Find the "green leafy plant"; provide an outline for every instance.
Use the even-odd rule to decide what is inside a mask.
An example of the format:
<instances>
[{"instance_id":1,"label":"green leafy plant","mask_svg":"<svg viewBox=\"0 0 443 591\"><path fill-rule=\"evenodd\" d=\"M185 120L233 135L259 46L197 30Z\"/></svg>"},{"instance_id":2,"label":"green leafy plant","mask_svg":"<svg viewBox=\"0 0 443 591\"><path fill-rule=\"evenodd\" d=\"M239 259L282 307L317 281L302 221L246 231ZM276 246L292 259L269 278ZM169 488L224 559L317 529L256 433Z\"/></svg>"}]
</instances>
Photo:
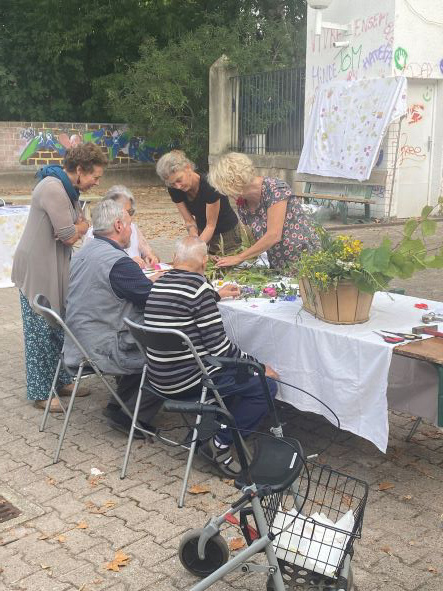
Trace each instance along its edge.
<instances>
[{"instance_id":1,"label":"green leafy plant","mask_svg":"<svg viewBox=\"0 0 443 591\"><path fill-rule=\"evenodd\" d=\"M321 248L316 252L303 254L296 267L297 276L309 279L312 286L322 291L326 291L337 286L339 281L349 281L356 285L362 292L373 293L379 290L386 290L390 282L395 278L408 279L416 272L431 268L443 268L443 245L436 249L430 249L426 243L426 239L434 235L437 227L436 221L429 218L431 213L443 203L441 198L436 206L425 206L418 219L410 219L405 223L401 239L395 246L389 238L384 238L378 247L363 248L361 241L352 239L348 236L338 236L333 238L323 230L319 230L321 241Z\"/></svg>"}]
</instances>

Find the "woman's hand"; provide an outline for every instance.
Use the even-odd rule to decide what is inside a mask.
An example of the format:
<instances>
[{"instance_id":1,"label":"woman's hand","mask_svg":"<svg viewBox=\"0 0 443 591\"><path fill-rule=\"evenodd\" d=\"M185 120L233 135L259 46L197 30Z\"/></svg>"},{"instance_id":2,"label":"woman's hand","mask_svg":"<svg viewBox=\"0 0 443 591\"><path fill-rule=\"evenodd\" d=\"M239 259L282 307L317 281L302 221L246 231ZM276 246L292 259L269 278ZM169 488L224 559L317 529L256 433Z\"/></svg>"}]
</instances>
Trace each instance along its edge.
<instances>
[{"instance_id":1,"label":"woman's hand","mask_svg":"<svg viewBox=\"0 0 443 591\"><path fill-rule=\"evenodd\" d=\"M232 297L234 298L240 296L240 288L236 285L232 284L228 284L223 286L217 292L221 299L222 298L227 298Z\"/></svg>"},{"instance_id":2,"label":"woman's hand","mask_svg":"<svg viewBox=\"0 0 443 591\"><path fill-rule=\"evenodd\" d=\"M155 253L151 252L146 255L145 260L149 266L154 267L155 264L159 263L160 259L159 258Z\"/></svg>"},{"instance_id":3,"label":"woman's hand","mask_svg":"<svg viewBox=\"0 0 443 591\"><path fill-rule=\"evenodd\" d=\"M89 224L87 220L82 216L79 216L77 223L75 225L77 229L77 231L80 237L86 234L89 228Z\"/></svg>"},{"instance_id":4,"label":"woman's hand","mask_svg":"<svg viewBox=\"0 0 443 591\"><path fill-rule=\"evenodd\" d=\"M243 258L239 255L230 255L232 256L218 257L216 260L216 267L226 267L235 266L243 262Z\"/></svg>"},{"instance_id":5,"label":"woman's hand","mask_svg":"<svg viewBox=\"0 0 443 591\"><path fill-rule=\"evenodd\" d=\"M142 270L147 268L146 262L140 257L138 256L132 258L132 260L137 263Z\"/></svg>"}]
</instances>

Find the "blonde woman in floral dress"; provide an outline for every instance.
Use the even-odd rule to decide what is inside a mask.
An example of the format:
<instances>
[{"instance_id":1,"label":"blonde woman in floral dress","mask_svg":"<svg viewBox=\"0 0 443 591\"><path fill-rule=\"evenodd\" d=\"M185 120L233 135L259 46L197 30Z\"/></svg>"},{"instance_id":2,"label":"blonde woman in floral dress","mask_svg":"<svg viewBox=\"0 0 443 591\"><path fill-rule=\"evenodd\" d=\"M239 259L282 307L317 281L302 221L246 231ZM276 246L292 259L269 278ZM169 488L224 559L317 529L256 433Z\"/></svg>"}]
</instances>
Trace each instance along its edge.
<instances>
[{"instance_id":1,"label":"blonde woman in floral dress","mask_svg":"<svg viewBox=\"0 0 443 591\"><path fill-rule=\"evenodd\" d=\"M245 154L229 153L220 158L209 173L209 182L218 191L236 200L240 221L251 228L255 241L252 246L233 256L220 257L217 262L218 267L235 266L248 259L256 257L266 251L271 268L281 271L296 261L304 251L312 252L319 247L319 239L312 223L301 207L301 202L296 197L288 184L276 178L257 176L251 160Z\"/></svg>"}]
</instances>

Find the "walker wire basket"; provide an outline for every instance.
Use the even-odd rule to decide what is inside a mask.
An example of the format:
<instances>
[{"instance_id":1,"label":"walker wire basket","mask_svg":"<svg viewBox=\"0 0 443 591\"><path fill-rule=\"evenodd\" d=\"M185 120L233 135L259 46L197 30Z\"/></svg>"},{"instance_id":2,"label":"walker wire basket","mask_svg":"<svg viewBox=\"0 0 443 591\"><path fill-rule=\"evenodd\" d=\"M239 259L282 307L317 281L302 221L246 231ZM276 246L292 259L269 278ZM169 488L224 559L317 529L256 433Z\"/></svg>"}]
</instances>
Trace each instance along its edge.
<instances>
[{"instance_id":1,"label":"walker wire basket","mask_svg":"<svg viewBox=\"0 0 443 591\"><path fill-rule=\"evenodd\" d=\"M291 578L305 584L305 586L298 586L294 583L289 589L305 589L308 582L308 589L335 589L334 584L337 580L347 555L352 557L354 540L361 537L363 517L368 494L368 486L365 482L311 461L306 461L305 468L290 489L264 497L261 502L270 531L275 537L273 544L286 584ZM307 575L308 581L303 580L303 575Z\"/></svg>"}]
</instances>

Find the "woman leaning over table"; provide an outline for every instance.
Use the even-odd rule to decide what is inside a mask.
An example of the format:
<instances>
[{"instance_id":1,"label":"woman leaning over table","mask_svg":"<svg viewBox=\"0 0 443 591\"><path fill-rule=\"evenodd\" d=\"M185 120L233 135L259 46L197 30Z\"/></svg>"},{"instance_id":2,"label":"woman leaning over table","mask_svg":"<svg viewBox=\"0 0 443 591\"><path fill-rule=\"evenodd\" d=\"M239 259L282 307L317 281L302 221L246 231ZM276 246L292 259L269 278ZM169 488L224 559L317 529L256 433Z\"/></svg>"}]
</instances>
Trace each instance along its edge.
<instances>
[{"instance_id":1,"label":"woman leaning over table","mask_svg":"<svg viewBox=\"0 0 443 591\"><path fill-rule=\"evenodd\" d=\"M242 223L250 227L256 241L251 247L235 255L218 258L217 266L221 267L234 266L250 258L256 257L266 251L268 256L270 267L282 271L286 265L295 262L303 251L313 251L319 246L319 239L312 223L302 210L301 203L295 196L287 183L278 179L257 175L252 162L246 155L238 153L228 153L220 158L211 169L208 179L211 185L217 190L236 200L239 216Z\"/></svg>"},{"instance_id":2,"label":"woman leaning over table","mask_svg":"<svg viewBox=\"0 0 443 591\"><path fill-rule=\"evenodd\" d=\"M79 203L79 194L99 184L107 159L100 147L91 142L73 147L66 152L63 167L56 165L43 167L35 176L40 180L33 191L28 220L14 256L12 274L12 280L19 289L23 322L28 400L33 400L36 407L43 408L48 398L63 342L63 331L50 326L45 319L33 310L33 299L37 293L46 297L55 311L63 316L69 277L69 266L72 247L88 231L88 222L84 219ZM69 395L72 389L70 376L62 370L59 378L58 395ZM61 408L57 399L53 399L50 411L59 412Z\"/></svg>"},{"instance_id":3,"label":"woman leaning over table","mask_svg":"<svg viewBox=\"0 0 443 591\"><path fill-rule=\"evenodd\" d=\"M210 186L205 176L196 171L194 163L187 158L184 152L177 150L173 150L160 158L156 166L157 173L165 183L171 196L184 220L188 234L192 236L198 236L208 244L208 250L210 254L220 253L220 247L222 242L224 254L232 252L241 247L241 235L238 219L226 196L219 193Z\"/></svg>"}]
</instances>

